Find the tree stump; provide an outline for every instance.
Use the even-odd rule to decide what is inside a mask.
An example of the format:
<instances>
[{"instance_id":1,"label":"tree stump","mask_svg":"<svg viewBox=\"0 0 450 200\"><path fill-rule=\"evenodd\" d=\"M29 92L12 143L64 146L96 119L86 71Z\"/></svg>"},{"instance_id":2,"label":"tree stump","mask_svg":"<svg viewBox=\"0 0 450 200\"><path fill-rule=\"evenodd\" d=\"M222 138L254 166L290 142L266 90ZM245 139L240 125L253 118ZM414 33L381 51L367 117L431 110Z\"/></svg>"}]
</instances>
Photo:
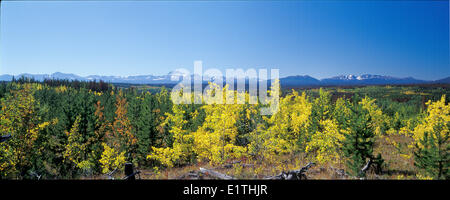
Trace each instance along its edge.
<instances>
[{"instance_id":1,"label":"tree stump","mask_svg":"<svg viewBox=\"0 0 450 200\"><path fill-rule=\"evenodd\" d=\"M132 163L126 163L125 166L125 171L124 169L126 180L135 180L133 165Z\"/></svg>"}]
</instances>

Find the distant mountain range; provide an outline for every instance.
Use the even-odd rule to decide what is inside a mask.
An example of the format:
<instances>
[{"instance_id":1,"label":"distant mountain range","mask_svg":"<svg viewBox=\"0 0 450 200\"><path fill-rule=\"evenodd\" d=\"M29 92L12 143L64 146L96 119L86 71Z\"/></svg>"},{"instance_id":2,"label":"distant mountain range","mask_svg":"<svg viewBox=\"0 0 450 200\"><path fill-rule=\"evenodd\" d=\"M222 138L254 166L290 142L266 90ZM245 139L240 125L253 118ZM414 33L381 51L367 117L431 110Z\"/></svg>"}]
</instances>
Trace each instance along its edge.
<instances>
[{"instance_id":1,"label":"distant mountain range","mask_svg":"<svg viewBox=\"0 0 450 200\"><path fill-rule=\"evenodd\" d=\"M310 86L319 85L336 85L340 86L345 85L381 85L390 84L394 85L409 84L437 83L450 83L444 79L439 80L435 81L426 81L417 79L410 77L404 78L400 78L388 76L378 75L365 74L363 75L342 75L323 79L319 80L309 76L291 76L280 79L282 85L286 86L307 85L312 85Z\"/></svg>"},{"instance_id":2,"label":"distant mountain range","mask_svg":"<svg viewBox=\"0 0 450 200\"><path fill-rule=\"evenodd\" d=\"M180 72L175 71L165 75L158 76L150 75L126 76L110 76L90 75L85 77L74 74L57 72L52 74L32 74L24 73L13 77L17 79L21 77L32 78L38 81L42 81L46 79L69 80L89 81L100 80L111 83L118 83L141 84L174 84L180 81L172 81L173 79L178 80L181 76ZM0 75L0 81L12 81L13 76L7 74L5 75Z\"/></svg>"},{"instance_id":3,"label":"distant mountain range","mask_svg":"<svg viewBox=\"0 0 450 200\"><path fill-rule=\"evenodd\" d=\"M387 84L392 85L415 84L430 84L435 83L446 84L450 84L450 77L433 81L428 81L416 79L411 77L401 78L379 75L363 74L365 75L343 75L322 79L320 80L307 75L303 75L291 76L280 78L281 86L320 86L335 85L339 86L348 85L385 85ZM34 78L35 80L42 81L46 79L58 79L86 81L100 80L111 83L145 84L176 84L181 80L182 74L176 70L165 75L149 75L127 76L106 76L92 75L84 77L73 74L57 72L52 74L30 74L24 73L14 77L16 78L25 77L30 78ZM11 81L14 76L5 74L6 75L0 75L0 81ZM191 75L191 80L198 79L199 75ZM212 78L205 78L202 82L206 82Z\"/></svg>"}]
</instances>

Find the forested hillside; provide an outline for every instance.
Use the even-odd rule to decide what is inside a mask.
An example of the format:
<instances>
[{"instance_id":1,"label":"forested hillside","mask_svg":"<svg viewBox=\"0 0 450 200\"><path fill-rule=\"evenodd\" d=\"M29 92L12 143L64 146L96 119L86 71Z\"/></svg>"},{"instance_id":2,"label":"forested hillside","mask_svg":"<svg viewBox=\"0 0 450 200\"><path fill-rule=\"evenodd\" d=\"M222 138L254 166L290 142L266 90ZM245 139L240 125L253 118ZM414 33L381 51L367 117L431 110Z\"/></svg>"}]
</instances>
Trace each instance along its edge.
<instances>
[{"instance_id":1,"label":"forested hillside","mask_svg":"<svg viewBox=\"0 0 450 200\"><path fill-rule=\"evenodd\" d=\"M104 174L118 171L115 176L120 177L125 163L130 162L138 168L147 172L146 178L175 178L193 168L199 166L218 167L231 164L223 172L238 178L261 178L287 170L296 169L309 162L316 163L310 174L311 178L325 179L346 178L427 179L450 179L449 165L450 91L449 85L421 86L371 86L361 87L282 90L278 112L270 116L261 116L259 110L262 104L173 104L168 89L144 86L140 87L119 87L101 82L88 82L49 80L42 82L20 79L0 84L0 135L5 138L0 144L0 179L58 179L105 178ZM370 170L361 170L370 160L371 166ZM224 97L235 93L224 88Z\"/></svg>"}]
</instances>

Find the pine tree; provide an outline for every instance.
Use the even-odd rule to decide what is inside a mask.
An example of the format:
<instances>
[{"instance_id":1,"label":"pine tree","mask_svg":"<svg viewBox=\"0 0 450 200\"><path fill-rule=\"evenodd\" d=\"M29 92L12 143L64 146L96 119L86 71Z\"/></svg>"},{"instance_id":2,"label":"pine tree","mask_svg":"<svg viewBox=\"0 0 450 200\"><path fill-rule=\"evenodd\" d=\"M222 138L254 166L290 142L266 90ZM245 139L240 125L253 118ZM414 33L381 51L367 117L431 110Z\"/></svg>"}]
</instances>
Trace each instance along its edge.
<instances>
[{"instance_id":1,"label":"pine tree","mask_svg":"<svg viewBox=\"0 0 450 200\"><path fill-rule=\"evenodd\" d=\"M304 138L304 142L308 142L313 134L319 132L323 132L325 127L320 123L328 119L331 119L332 114L331 93L326 91L322 88L320 88L319 91L319 96L313 100L312 104L310 121L308 127L308 136Z\"/></svg>"},{"instance_id":2,"label":"pine tree","mask_svg":"<svg viewBox=\"0 0 450 200\"><path fill-rule=\"evenodd\" d=\"M345 136L343 147L344 156L348 159L346 163L351 175L356 176L364 176L361 170L367 161L372 158L374 139L375 134L374 133L375 129L373 126L372 119L370 115L367 110L362 108L361 104L355 104L352 109L353 111L353 115L351 121L351 125L349 131Z\"/></svg>"},{"instance_id":3,"label":"pine tree","mask_svg":"<svg viewBox=\"0 0 450 200\"><path fill-rule=\"evenodd\" d=\"M421 148L417 143L416 146L416 151L414 152L415 158L415 166L426 172L425 173L435 179L449 179L450 177L449 167L450 157L449 150L450 152L450 147L448 144L449 137L443 138L434 138L432 133L425 132L423 136L419 141L422 146ZM445 147L445 142L447 144Z\"/></svg>"},{"instance_id":4,"label":"pine tree","mask_svg":"<svg viewBox=\"0 0 450 200\"><path fill-rule=\"evenodd\" d=\"M51 87L47 85L43 85L42 89L36 90L33 95L39 103L40 110L38 114L41 121L52 121L51 125L43 129L36 141L36 144L39 148L39 156L37 156L35 161L36 163L32 170L35 174L39 174L44 178L63 178L72 177L72 172L71 170L73 166L71 162L64 162L64 153L67 142L67 137L65 133L72 127L70 120L72 116L68 115L71 105L65 103L70 98L68 94L74 92L67 87Z\"/></svg>"},{"instance_id":5,"label":"pine tree","mask_svg":"<svg viewBox=\"0 0 450 200\"><path fill-rule=\"evenodd\" d=\"M333 119L335 119L338 124L340 129L345 130L347 130L350 126L350 120L352 116L353 112L350 107L351 107L351 103L347 100L342 98L338 98L335 104L335 106L333 112Z\"/></svg>"},{"instance_id":6,"label":"pine tree","mask_svg":"<svg viewBox=\"0 0 450 200\"><path fill-rule=\"evenodd\" d=\"M313 117L317 122L322 120L329 119L331 114L332 107L331 100L331 94L323 89L324 88L320 88L319 91L319 97L315 99L314 100L312 111L312 115Z\"/></svg>"},{"instance_id":7,"label":"pine tree","mask_svg":"<svg viewBox=\"0 0 450 200\"><path fill-rule=\"evenodd\" d=\"M450 172L449 168L450 164L450 141L449 137L450 125L450 104L445 104L445 96L444 94L440 100L432 103L431 101L427 102L428 107L427 110L427 115L423 121L413 131L414 135L413 135L415 146L415 165L424 171L427 176L430 176L435 179L450 179Z\"/></svg>"},{"instance_id":8,"label":"pine tree","mask_svg":"<svg viewBox=\"0 0 450 200\"><path fill-rule=\"evenodd\" d=\"M92 166L93 168L93 163L88 160L87 143L84 138L81 134L79 130L79 126L81 118L81 117L78 116L71 129L69 132L65 132L68 137L68 141L64 154L65 161L73 163L74 165L77 169L81 169L84 173L90 173Z\"/></svg>"},{"instance_id":9,"label":"pine tree","mask_svg":"<svg viewBox=\"0 0 450 200\"><path fill-rule=\"evenodd\" d=\"M137 163L142 166L147 162L146 155L151 151L151 147L153 143L155 136L156 129L155 124L155 115L152 111L155 105L154 98L149 92L147 92L140 95L130 99L129 114L133 131L136 136L137 143L136 144L136 155L135 159Z\"/></svg>"},{"instance_id":10,"label":"pine tree","mask_svg":"<svg viewBox=\"0 0 450 200\"><path fill-rule=\"evenodd\" d=\"M375 135L379 135L384 132L386 128L385 117L382 112L380 108L375 104L375 99L370 98L366 96L366 97L362 99L359 103L365 110L367 110L371 118L371 122L373 127L375 128Z\"/></svg>"}]
</instances>

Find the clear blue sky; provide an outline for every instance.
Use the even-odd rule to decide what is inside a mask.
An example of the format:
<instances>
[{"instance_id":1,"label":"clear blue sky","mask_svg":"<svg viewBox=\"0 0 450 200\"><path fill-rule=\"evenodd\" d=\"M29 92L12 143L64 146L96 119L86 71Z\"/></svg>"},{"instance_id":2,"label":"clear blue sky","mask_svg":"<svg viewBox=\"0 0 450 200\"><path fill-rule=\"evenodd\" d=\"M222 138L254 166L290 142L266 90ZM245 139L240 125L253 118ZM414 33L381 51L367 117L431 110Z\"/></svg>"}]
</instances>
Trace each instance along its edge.
<instances>
[{"instance_id":1,"label":"clear blue sky","mask_svg":"<svg viewBox=\"0 0 450 200\"><path fill-rule=\"evenodd\" d=\"M0 74L41 73L65 72L81 75L141 75L148 74L161 75L182 67L193 71L193 60L202 60L204 68L279 68L281 77L291 75L310 75L318 79L342 74L377 74L404 77L410 76L427 80L432 80L450 76L449 53L449 1L322 1L286 1L182 2L176 1L166 2L106 1L95 2L51 1L43 2L21 1L1 1Z\"/></svg>"}]
</instances>

